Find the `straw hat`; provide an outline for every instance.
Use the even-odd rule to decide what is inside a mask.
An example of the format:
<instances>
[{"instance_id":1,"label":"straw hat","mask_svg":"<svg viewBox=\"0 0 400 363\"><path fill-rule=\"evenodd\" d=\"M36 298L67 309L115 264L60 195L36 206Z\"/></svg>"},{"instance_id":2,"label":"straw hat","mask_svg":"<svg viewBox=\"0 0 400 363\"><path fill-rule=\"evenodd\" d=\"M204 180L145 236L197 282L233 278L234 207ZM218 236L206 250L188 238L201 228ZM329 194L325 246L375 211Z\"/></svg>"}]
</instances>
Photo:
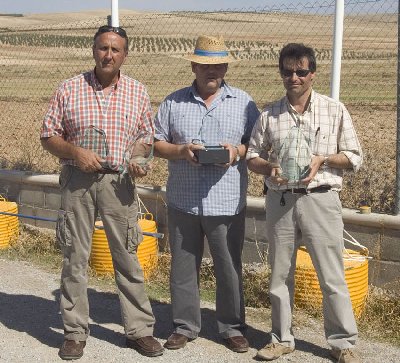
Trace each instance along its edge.
<instances>
[{"instance_id":1,"label":"straw hat","mask_svg":"<svg viewBox=\"0 0 400 363\"><path fill-rule=\"evenodd\" d=\"M202 35L197 38L195 49L193 54L189 54L182 57L182 58L196 63L203 64L220 64L234 62L238 60L231 56L225 44L222 36L217 37Z\"/></svg>"}]
</instances>

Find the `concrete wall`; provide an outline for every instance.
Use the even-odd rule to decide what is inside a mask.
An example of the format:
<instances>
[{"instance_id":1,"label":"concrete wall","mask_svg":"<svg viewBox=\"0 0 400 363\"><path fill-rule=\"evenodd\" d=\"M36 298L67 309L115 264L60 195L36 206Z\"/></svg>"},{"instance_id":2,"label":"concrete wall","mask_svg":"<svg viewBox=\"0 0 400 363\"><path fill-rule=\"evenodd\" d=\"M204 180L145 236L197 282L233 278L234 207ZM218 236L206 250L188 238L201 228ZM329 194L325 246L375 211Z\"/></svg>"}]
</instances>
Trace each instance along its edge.
<instances>
[{"instance_id":1,"label":"concrete wall","mask_svg":"<svg viewBox=\"0 0 400 363\"><path fill-rule=\"evenodd\" d=\"M369 249L369 254L373 257L369 264L369 283L383 288L400 291L400 216L395 216L371 213L367 215L359 214L357 210L343 209L345 228L356 240ZM0 170L0 194L9 200L16 202L19 206L19 213L51 219L56 219L60 201L60 196L58 186L58 175L41 175L18 171ZM268 250L268 242L265 238L265 215L263 198L248 197L248 204L246 220L246 238L243 255L244 262L260 262L265 260ZM139 185L138 192L145 206L153 215L157 223L158 231L165 234L165 238L159 241L161 250L168 248L167 219L164 188ZM29 219L22 219L23 222L46 228L54 228L55 222Z\"/></svg>"}]
</instances>

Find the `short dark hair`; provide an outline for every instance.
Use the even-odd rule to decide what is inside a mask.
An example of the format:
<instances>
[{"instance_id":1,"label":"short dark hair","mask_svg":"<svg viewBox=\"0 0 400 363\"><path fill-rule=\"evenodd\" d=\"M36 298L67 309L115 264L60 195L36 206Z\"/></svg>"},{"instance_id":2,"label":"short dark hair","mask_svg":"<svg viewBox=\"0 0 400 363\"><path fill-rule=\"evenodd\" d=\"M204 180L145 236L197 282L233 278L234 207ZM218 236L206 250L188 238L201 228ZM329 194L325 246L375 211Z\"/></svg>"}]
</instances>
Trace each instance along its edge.
<instances>
[{"instance_id":1,"label":"short dark hair","mask_svg":"<svg viewBox=\"0 0 400 363\"><path fill-rule=\"evenodd\" d=\"M283 69L283 63L285 58L294 59L299 62L304 57L308 59L309 64L309 68L311 72L316 72L316 59L314 50L310 47L308 47L301 43L289 43L282 48L280 52L279 61L279 70L282 71Z\"/></svg>"},{"instance_id":2,"label":"short dark hair","mask_svg":"<svg viewBox=\"0 0 400 363\"><path fill-rule=\"evenodd\" d=\"M95 42L97 37L102 34L104 33L111 32L118 34L118 35L126 40L125 44L125 48L127 51L128 47L128 44L129 40L126 31L121 27L115 27L107 25L104 25L99 27L94 36L93 41Z\"/></svg>"}]
</instances>

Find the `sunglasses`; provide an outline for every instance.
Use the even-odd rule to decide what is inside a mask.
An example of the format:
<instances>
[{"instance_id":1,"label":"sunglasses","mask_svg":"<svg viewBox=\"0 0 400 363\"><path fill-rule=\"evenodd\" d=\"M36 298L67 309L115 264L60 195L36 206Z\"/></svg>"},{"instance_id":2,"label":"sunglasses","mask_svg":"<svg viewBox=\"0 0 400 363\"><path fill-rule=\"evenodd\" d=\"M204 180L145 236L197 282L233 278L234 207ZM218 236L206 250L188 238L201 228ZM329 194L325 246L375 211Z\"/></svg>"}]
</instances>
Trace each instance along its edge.
<instances>
[{"instance_id":1,"label":"sunglasses","mask_svg":"<svg viewBox=\"0 0 400 363\"><path fill-rule=\"evenodd\" d=\"M111 32L115 33L126 39L128 38L127 35L126 31L123 28L119 27L114 27L106 25L99 27L94 38L95 38L99 35L104 33Z\"/></svg>"},{"instance_id":2,"label":"sunglasses","mask_svg":"<svg viewBox=\"0 0 400 363\"><path fill-rule=\"evenodd\" d=\"M305 77L312 71L308 69L299 69L295 71L286 69L284 69L280 72L283 77L291 77L293 74L294 72L297 76L298 77Z\"/></svg>"}]
</instances>

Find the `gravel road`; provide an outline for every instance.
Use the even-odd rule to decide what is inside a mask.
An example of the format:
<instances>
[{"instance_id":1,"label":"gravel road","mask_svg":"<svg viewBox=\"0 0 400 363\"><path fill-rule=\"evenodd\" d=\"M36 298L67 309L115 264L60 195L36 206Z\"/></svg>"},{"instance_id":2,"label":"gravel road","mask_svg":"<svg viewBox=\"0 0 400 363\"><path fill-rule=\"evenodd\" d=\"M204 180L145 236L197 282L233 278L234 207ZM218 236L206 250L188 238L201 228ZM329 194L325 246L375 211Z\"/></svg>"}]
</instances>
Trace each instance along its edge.
<instances>
[{"instance_id":1,"label":"gravel road","mask_svg":"<svg viewBox=\"0 0 400 363\"><path fill-rule=\"evenodd\" d=\"M58 312L58 305L56 298L59 286L59 275L45 272L26 262L14 261L0 259L0 362L62 362L57 354L59 346L63 340L61 318ZM153 358L143 357L135 351L124 347L124 338L120 320L118 300L117 295L90 287L89 294L91 313L91 335L88 340L84 355L78 362L102 363L119 362L139 363L152 361L160 363L175 362L193 363L218 362L233 362L237 363L254 361L256 353L266 342L270 322L268 311L251 309L247 314L249 328L247 336L251 347L249 352L240 354L231 352L222 343L216 331L214 305L202 303L203 328L199 338L191 342L183 349L176 351L165 351L164 356ZM303 363L330 362L328 347L325 342L321 322L298 314L295 318L296 352L280 358L277 362L299 362ZM365 363L396 363L400 361L400 348L385 344L360 340L357 348ZM171 310L169 304L152 303L157 322L154 335L163 343L169 335L171 327Z\"/></svg>"}]
</instances>

